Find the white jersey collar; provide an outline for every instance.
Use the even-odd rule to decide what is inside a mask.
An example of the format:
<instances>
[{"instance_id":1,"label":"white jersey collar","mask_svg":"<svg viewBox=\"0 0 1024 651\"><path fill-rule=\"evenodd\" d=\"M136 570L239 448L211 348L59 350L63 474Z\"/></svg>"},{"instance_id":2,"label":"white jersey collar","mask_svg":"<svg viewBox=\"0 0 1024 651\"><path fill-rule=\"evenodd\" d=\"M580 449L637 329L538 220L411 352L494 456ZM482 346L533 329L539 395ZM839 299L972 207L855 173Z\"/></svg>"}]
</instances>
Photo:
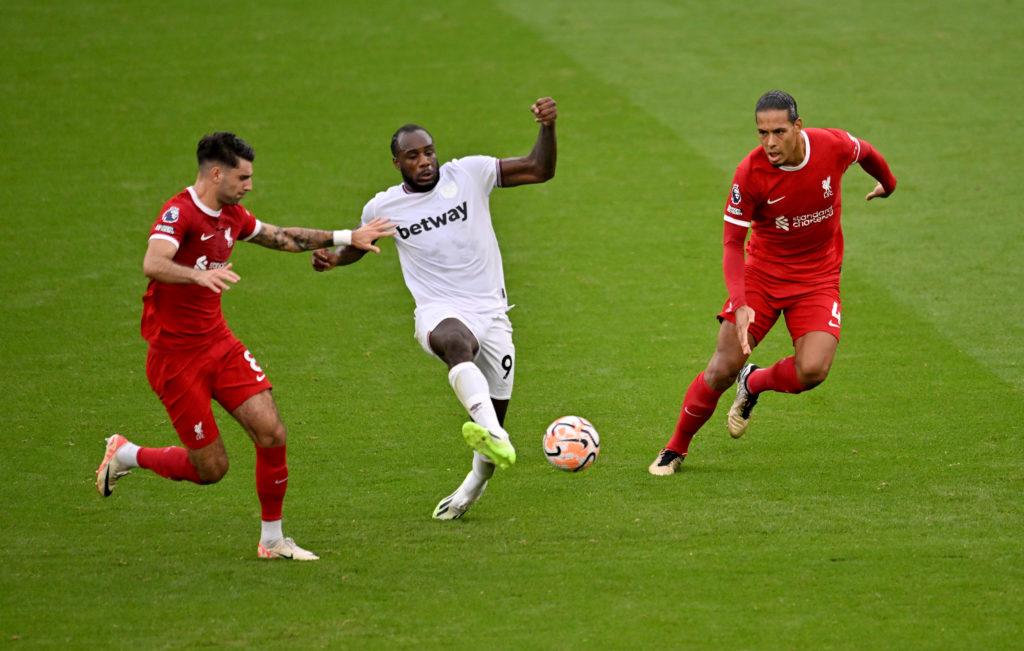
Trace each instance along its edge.
<instances>
[{"instance_id":1,"label":"white jersey collar","mask_svg":"<svg viewBox=\"0 0 1024 651\"><path fill-rule=\"evenodd\" d=\"M211 217L220 218L221 210L214 211L203 203L198 197L193 186L188 186L187 189L193 201L200 210Z\"/></svg>"},{"instance_id":2,"label":"white jersey collar","mask_svg":"<svg viewBox=\"0 0 1024 651\"><path fill-rule=\"evenodd\" d=\"M784 171L796 171L802 169L809 161L811 153L811 147L808 136L805 130L801 130L800 134L804 142L805 148L805 157L797 166L780 166L780 169Z\"/></svg>"}]
</instances>

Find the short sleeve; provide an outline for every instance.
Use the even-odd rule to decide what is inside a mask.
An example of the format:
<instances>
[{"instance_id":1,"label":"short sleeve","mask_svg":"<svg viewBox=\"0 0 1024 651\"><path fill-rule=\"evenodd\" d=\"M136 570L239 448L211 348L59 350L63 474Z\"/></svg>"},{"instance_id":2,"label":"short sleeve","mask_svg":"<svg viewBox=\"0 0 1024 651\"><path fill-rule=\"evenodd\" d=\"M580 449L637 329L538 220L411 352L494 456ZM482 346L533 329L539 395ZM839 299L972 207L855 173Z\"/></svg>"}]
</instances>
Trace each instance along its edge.
<instances>
[{"instance_id":1,"label":"short sleeve","mask_svg":"<svg viewBox=\"0 0 1024 651\"><path fill-rule=\"evenodd\" d=\"M725 209L724 220L729 223L743 227L749 227L754 213L754 208L756 204L754 191L751 180L749 158L743 161L737 168L734 176L732 185Z\"/></svg>"},{"instance_id":2,"label":"short sleeve","mask_svg":"<svg viewBox=\"0 0 1024 651\"><path fill-rule=\"evenodd\" d=\"M376 211L377 198L376 196L364 205L361 217L361 224L365 225L374 219Z\"/></svg>"},{"instance_id":3,"label":"short sleeve","mask_svg":"<svg viewBox=\"0 0 1024 651\"><path fill-rule=\"evenodd\" d=\"M488 193L498 186L499 176L499 160L493 156L475 155L452 160L450 164L458 167L478 182L483 189Z\"/></svg>"},{"instance_id":4,"label":"short sleeve","mask_svg":"<svg viewBox=\"0 0 1024 651\"><path fill-rule=\"evenodd\" d=\"M171 242L176 248L180 247L187 227L185 221L184 216L178 206L169 204L165 204L160 216L152 226L149 239L158 239Z\"/></svg>"}]
</instances>

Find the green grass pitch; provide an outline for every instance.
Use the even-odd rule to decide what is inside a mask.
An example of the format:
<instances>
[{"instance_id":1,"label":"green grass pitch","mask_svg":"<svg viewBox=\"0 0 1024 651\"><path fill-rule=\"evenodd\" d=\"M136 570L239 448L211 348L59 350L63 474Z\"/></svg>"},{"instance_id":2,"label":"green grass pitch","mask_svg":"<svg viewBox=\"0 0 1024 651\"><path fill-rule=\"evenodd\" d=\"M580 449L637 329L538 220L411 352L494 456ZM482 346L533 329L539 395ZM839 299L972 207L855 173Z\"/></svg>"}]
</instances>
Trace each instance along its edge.
<instances>
[{"instance_id":1,"label":"green grass pitch","mask_svg":"<svg viewBox=\"0 0 1024 651\"><path fill-rule=\"evenodd\" d=\"M8 0L0 10L0 269L0 409L4 446L0 461L0 646L7 648L497 648L990 649L1024 647L1024 376L1021 364L1024 318L1018 111L1024 97L1024 9L1001 0L895 3L594 1L242 3ZM257 562L258 518L251 445L229 416L219 419L233 468L219 485L197 488L138 471L103 501L91 485L105 437L119 431L145 446L174 445L176 438L144 375L145 346L138 333L146 236L162 202L194 180L194 146L202 133L235 130L256 147L255 188L244 203L261 219L280 225L350 228L371 194L396 182L387 143L395 127L413 120L433 130L441 160L468 154L525 155L537 134L527 107L543 94L559 102L557 178L545 185L494 191L492 205L503 250L519 356L516 389L507 424L520 453L516 467L497 476L481 501L460 522L432 522L431 509L462 480L471 458L458 433L464 417L439 364L412 340L412 309L392 244L352 268L314 275L308 257L239 245L232 259L243 280L224 298L228 322L266 368L290 436L285 532L323 557L315 564ZM874 181L856 167L845 175L844 335L830 379L812 393L763 397L748 435L733 442L723 428L730 390L676 477L652 478L645 469L672 432L685 388L710 355L721 301L721 212L735 164L756 144L752 103L772 87L792 91L808 126L839 126L871 142L887 157L901 184L892 199L863 202ZM596 466L576 476L550 468L541 453L541 435L549 421L570 412L589 417L602 435ZM780 327L751 360L771 364L791 347Z\"/></svg>"}]
</instances>

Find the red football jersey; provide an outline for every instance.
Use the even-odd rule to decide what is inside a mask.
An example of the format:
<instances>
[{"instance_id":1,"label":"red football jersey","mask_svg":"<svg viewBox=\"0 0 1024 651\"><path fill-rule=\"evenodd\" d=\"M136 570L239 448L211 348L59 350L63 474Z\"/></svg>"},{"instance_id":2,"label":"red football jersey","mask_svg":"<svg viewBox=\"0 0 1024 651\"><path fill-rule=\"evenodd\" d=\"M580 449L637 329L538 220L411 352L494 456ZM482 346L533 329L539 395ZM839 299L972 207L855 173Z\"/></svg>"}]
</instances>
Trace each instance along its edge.
<instances>
[{"instance_id":1,"label":"red football jersey","mask_svg":"<svg viewBox=\"0 0 1024 651\"><path fill-rule=\"evenodd\" d=\"M753 229L746 246L747 264L774 278L789 282L814 282L838 275L843 259L843 237L840 224L842 175L852 164L861 160L871 149L870 145L839 129L804 128L802 134L806 150L803 162L796 166L771 166L762 147L755 148L737 167L730 196L725 209L725 221Z\"/></svg>"},{"instance_id":2,"label":"red football jersey","mask_svg":"<svg viewBox=\"0 0 1024 651\"><path fill-rule=\"evenodd\" d=\"M159 218L151 229L150 239L164 239L178 246L173 261L184 266L200 269L211 269L225 266L236 241L250 239L261 229L261 223L241 205L224 206L220 211L213 211L199 201L191 186L165 202ZM209 337L230 332L222 314L220 294L199 285L163 283L151 279L143 299L142 336L153 345L163 348L191 348L204 345Z\"/></svg>"}]
</instances>

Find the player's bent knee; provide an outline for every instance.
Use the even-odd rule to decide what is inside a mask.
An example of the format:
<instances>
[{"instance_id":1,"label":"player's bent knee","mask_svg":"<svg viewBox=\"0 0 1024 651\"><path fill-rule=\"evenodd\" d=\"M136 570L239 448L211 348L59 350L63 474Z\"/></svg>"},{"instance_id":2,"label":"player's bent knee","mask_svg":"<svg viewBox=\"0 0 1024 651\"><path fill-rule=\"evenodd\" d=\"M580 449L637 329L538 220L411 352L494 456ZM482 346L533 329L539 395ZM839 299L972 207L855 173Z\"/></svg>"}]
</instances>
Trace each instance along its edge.
<instances>
[{"instance_id":1,"label":"player's bent knee","mask_svg":"<svg viewBox=\"0 0 1024 651\"><path fill-rule=\"evenodd\" d=\"M735 382L742 365L736 368L732 365L719 360L713 359L704 371L704 379L709 388L715 391L723 391L729 387Z\"/></svg>"},{"instance_id":2,"label":"player's bent knee","mask_svg":"<svg viewBox=\"0 0 1024 651\"><path fill-rule=\"evenodd\" d=\"M273 427L260 431L253 432L253 442L259 447L278 447L286 444L287 440L287 430L285 426L282 422L278 421Z\"/></svg>"},{"instance_id":3,"label":"player's bent knee","mask_svg":"<svg viewBox=\"0 0 1024 651\"><path fill-rule=\"evenodd\" d=\"M826 366L814 367L805 369L801 368L797 368L797 379L803 386L807 390L811 389L821 384L827 379L830 369Z\"/></svg>"},{"instance_id":4,"label":"player's bent knee","mask_svg":"<svg viewBox=\"0 0 1024 651\"><path fill-rule=\"evenodd\" d=\"M218 482L227 473L229 466L229 459L219 438L207 447L189 451L189 459L197 474L201 484L212 484Z\"/></svg>"},{"instance_id":5,"label":"player's bent knee","mask_svg":"<svg viewBox=\"0 0 1024 651\"><path fill-rule=\"evenodd\" d=\"M212 463L205 463L200 465L196 465L196 470L203 485L207 485L219 482L227 473L229 466L228 460L226 458L222 460L218 460Z\"/></svg>"}]
</instances>

